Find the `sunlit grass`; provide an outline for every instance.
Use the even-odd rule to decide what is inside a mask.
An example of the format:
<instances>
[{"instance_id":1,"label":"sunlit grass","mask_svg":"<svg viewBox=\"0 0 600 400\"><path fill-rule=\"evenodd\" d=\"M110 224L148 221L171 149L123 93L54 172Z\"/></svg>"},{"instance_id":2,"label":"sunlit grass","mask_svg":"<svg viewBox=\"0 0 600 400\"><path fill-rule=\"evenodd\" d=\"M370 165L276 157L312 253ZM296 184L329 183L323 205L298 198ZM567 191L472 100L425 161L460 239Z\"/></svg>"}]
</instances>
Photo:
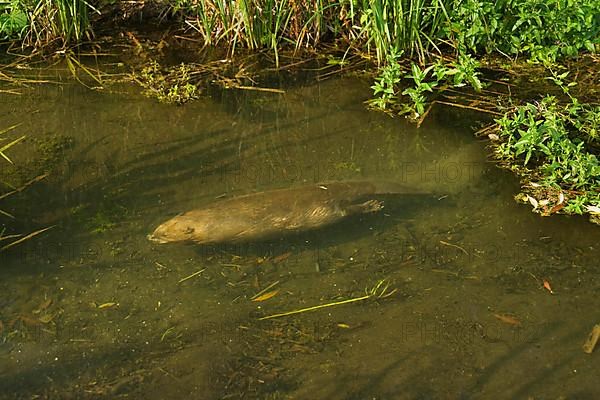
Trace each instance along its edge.
<instances>
[{"instance_id":1,"label":"sunlit grass","mask_svg":"<svg viewBox=\"0 0 600 400\"><path fill-rule=\"evenodd\" d=\"M229 0L199 1L172 1L174 10L180 10L188 16L186 24L200 33L205 44L212 46L227 43L232 54L239 45L251 49L270 48L276 57L282 45L289 44L298 49L306 45L316 46L324 39L345 38L367 49L374 48L378 62L384 61L389 53L403 51L423 59L429 48L435 48L435 39L443 22L447 20L447 13L442 0L363 0L359 1L341 0L319 0L314 2L290 0L249 0L233 1Z\"/></svg>"},{"instance_id":2,"label":"sunlit grass","mask_svg":"<svg viewBox=\"0 0 600 400\"><path fill-rule=\"evenodd\" d=\"M31 32L35 34L34 40L44 39L49 41L59 37L65 44L74 41L78 42L84 39L86 31L89 25L89 12L90 4L84 0L40 0L37 4L32 16L32 21Z\"/></svg>"},{"instance_id":3,"label":"sunlit grass","mask_svg":"<svg viewBox=\"0 0 600 400\"><path fill-rule=\"evenodd\" d=\"M32 1L22 0L14 0L10 1L0 1L0 36L4 39L22 39L22 44L39 48L52 44L62 46L84 40L89 31L90 24L89 15L91 9L97 11L91 3L85 0L36 0Z\"/></svg>"}]
</instances>

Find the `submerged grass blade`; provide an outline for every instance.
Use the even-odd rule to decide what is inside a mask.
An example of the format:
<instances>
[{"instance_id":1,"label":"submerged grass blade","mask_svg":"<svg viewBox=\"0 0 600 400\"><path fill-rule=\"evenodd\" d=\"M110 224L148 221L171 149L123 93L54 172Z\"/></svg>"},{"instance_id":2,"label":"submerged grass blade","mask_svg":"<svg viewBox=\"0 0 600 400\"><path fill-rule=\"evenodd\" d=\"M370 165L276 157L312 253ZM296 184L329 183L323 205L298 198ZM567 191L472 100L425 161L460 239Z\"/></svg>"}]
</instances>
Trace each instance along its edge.
<instances>
[{"instance_id":1,"label":"submerged grass blade","mask_svg":"<svg viewBox=\"0 0 600 400\"><path fill-rule=\"evenodd\" d=\"M31 233L26 236L19 239L4 246L0 248L0 252L4 251L14 246L32 238L36 236L53 228L54 228L54 226L50 226Z\"/></svg>"},{"instance_id":2,"label":"submerged grass blade","mask_svg":"<svg viewBox=\"0 0 600 400\"><path fill-rule=\"evenodd\" d=\"M267 316L259 318L259 320L263 320L276 318L286 316L312 311L323 308L341 305L368 299L372 296L370 295L367 295L356 298L354 298L341 301L324 304L291 311L272 315Z\"/></svg>"},{"instance_id":3,"label":"submerged grass blade","mask_svg":"<svg viewBox=\"0 0 600 400\"><path fill-rule=\"evenodd\" d=\"M12 160L7 156L4 152L14 145L18 143L26 138L26 135L23 135L23 136L14 140L8 144L0 148L0 156L2 157L10 163L13 164Z\"/></svg>"},{"instance_id":4,"label":"submerged grass blade","mask_svg":"<svg viewBox=\"0 0 600 400\"><path fill-rule=\"evenodd\" d=\"M10 131L16 128L21 125L22 125L22 121L21 123L13 125L0 131L0 135L1 135Z\"/></svg>"},{"instance_id":5,"label":"submerged grass blade","mask_svg":"<svg viewBox=\"0 0 600 400\"><path fill-rule=\"evenodd\" d=\"M369 290L366 290L366 295L348 299L329 303L305 308L282 313L275 314L259 318L259 320L264 320L282 317L312 311L319 309L336 306L366 300L372 298L385 298L394 294L398 289L393 289L392 291L388 291L389 287L389 283L385 279L379 281L374 287Z\"/></svg>"},{"instance_id":6,"label":"submerged grass blade","mask_svg":"<svg viewBox=\"0 0 600 400\"><path fill-rule=\"evenodd\" d=\"M0 210L0 214L1 214L8 217L12 219L15 219L15 217L11 214L7 212L2 210L1 208Z\"/></svg>"}]
</instances>

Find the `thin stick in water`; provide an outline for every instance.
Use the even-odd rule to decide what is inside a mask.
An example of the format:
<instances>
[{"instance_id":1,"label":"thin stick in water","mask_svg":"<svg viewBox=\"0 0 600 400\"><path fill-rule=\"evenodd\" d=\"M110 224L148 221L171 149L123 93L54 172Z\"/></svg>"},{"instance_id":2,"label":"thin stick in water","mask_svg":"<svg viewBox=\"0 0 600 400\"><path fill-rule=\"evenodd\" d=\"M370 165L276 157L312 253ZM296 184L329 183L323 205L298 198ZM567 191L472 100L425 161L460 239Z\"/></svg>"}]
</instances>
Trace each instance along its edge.
<instances>
[{"instance_id":1,"label":"thin stick in water","mask_svg":"<svg viewBox=\"0 0 600 400\"><path fill-rule=\"evenodd\" d=\"M205 268L198 271L197 271L190 275L183 278L178 281L178 284L190 279L198 275L207 269Z\"/></svg>"}]
</instances>

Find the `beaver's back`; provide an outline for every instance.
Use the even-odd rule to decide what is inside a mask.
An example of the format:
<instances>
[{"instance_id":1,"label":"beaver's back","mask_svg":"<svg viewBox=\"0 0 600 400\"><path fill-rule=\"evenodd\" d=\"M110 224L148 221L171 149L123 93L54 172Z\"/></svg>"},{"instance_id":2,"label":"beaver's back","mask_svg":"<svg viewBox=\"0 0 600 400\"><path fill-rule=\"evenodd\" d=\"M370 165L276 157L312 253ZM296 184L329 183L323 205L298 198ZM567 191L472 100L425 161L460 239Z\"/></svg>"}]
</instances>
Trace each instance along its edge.
<instances>
[{"instance_id":1,"label":"beaver's back","mask_svg":"<svg viewBox=\"0 0 600 400\"><path fill-rule=\"evenodd\" d=\"M239 196L219 201L201 208L187 212L161 224L149 238L162 243L176 241L190 241L198 243L207 243L231 241L261 239L291 231L300 231L312 229L331 224L351 214L370 212L380 210L381 204L372 199L375 193L392 193L396 190L406 191L405 187L383 188L371 182L336 182L273 190Z\"/></svg>"}]
</instances>

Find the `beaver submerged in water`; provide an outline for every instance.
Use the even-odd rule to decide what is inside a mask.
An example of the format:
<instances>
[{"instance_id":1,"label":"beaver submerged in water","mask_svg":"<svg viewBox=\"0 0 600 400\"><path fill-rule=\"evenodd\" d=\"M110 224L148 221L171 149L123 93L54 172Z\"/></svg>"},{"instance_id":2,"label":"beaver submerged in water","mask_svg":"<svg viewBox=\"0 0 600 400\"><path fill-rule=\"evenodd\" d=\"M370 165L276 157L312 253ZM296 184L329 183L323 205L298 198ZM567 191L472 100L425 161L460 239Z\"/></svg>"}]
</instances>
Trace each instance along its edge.
<instances>
[{"instance_id":1,"label":"beaver submerged in water","mask_svg":"<svg viewBox=\"0 0 600 400\"><path fill-rule=\"evenodd\" d=\"M373 198L377 194L423 194L395 183L349 182L332 182L285 189L279 189L244 195L216 202L205 207L178 215L157 227L148 239L157 243L188 242L203 244L257 240L270 238L291 232L300 232L315 229L338 222L348 216L379 211L383 208L383 203Z\"/></svg>"}]
</instances>

